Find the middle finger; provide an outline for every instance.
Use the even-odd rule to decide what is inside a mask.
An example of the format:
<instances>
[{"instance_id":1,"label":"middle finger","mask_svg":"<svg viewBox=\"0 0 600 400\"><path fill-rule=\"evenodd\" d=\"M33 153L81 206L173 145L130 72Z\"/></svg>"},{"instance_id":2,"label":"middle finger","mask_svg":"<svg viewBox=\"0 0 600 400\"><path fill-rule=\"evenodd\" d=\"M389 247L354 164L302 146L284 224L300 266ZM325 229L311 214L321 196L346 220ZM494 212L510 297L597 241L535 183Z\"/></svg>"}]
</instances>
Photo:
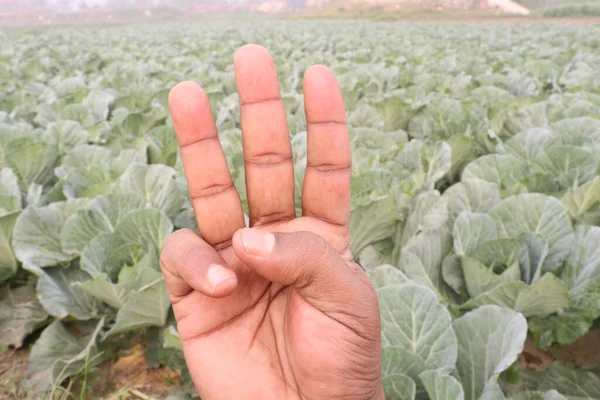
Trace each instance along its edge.
<instances>
[{"instance_id":1,"label":"middle finger","mask_svg":"<svg viewBox=\"0 0 600 400\"><path fill-rule=\"evenodd\" d=\"M293 162L289 131L275 67L273 60L265 48L255 45L246 45L237 51L234 58L235 73L240 102L246 184L251 226L265 225L273 222L286 221L295 218Z\"/></svg>"}]
</instances>

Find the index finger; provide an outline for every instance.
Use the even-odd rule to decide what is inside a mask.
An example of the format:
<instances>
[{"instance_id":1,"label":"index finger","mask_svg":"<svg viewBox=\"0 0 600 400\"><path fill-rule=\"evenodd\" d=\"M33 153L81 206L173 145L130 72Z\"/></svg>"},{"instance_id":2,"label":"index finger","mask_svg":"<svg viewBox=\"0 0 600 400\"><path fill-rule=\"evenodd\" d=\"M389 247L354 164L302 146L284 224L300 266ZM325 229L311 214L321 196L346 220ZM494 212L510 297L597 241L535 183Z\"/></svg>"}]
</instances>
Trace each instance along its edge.
<instances>
[{"instance_id":1,"label":"index finger","mask_svg":"<svg viewBox=\"0 0 600 400\"><path fill-rule=\"evenodd\" d=\"M169 106L180 149L182 161L196 218L204 240L218 249L228 247L235 232L246 225L240 199L231 177L223 150L219 141L208 97L202 88L193 82L183 82L173 88L169 96Z\"/></svg>"}]
</instances>

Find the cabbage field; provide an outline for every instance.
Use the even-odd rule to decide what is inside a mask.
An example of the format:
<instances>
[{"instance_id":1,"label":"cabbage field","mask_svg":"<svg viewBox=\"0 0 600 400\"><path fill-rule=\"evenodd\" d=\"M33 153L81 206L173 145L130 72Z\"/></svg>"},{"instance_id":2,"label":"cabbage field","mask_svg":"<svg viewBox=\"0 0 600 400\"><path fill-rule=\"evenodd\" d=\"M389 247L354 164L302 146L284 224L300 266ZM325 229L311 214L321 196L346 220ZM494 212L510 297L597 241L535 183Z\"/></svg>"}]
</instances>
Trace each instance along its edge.
<instances>
[{"instance_id":1,"label":"cabbage field","mask_svg":"<svg viewBox=\"0 0 600 400\"><path fill-rule=\"evenodd\" d=\"M191 209L176 140L166 104L169 89L181 80L197 80L208 92L234 181L245 204L244 177L238 105L232 62L233 52L244 43L258 43L270 49L278 68L294 152L298 197L306 158L306 130L301 89L303 72L314 62L329 65L337 75L345 97L353 154L351 248L358 263L367 271L377 289L381 307L384 381L387 399L477 400L600 399L600 365L574 361L532 365L528 352L571 344L591 333L600 313L600 26L549 25L376 23L356 21L209 21L116 27L0 32L0 346L5 349L31 346L27 379L20 382L20 392L36 398L95 398L89 387L66 397L74 381L81 381L92 367L112 361L127 341L142 337L148 366L167 366L188 377L157 257L167 234L178 228L198 228ZM172 389L169 400L192 398L186 384Z\"/></svg>"}]
</instances>

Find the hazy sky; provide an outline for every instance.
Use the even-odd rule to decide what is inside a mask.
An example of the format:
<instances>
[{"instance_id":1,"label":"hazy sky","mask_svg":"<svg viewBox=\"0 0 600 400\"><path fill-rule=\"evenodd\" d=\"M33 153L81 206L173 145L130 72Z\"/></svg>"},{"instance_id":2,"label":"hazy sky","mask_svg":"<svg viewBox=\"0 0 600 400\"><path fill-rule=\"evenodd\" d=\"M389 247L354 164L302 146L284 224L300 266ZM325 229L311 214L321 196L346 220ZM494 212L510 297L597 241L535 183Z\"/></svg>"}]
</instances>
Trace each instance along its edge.
<instances>
[{"instance_id":1,"label":"hazy sky","mask_svg":"<svg viewBox=\"0 0 600 400\"><path fill-rule=\"evenodd\" d=\"M106 0L85 0L85 1L88 5L89 6L102 6L106 5ZM59 3L63 3L64 5L64 1L60 0L49 0L48 3L50 6L54 6L58 4ZM78 3L78 1L72 1L72 3Z\"/></svg>"},{"instance_id":2,"label":"hazy sky","mask_svg":"<svg viewBox=\"0 0 600 400\"><path fill-rule=\"evenodd\" d=\"M105 6L108 0L84 0L88 6ZM249 0L223 0L223 3L230 4L240 4L247 3ZM48 3L51 7L60 4L64 5L66 0L48 0ZM80 0L70 0L73 5L75 6L80 3Z\"/></svg>"}]
</instances>

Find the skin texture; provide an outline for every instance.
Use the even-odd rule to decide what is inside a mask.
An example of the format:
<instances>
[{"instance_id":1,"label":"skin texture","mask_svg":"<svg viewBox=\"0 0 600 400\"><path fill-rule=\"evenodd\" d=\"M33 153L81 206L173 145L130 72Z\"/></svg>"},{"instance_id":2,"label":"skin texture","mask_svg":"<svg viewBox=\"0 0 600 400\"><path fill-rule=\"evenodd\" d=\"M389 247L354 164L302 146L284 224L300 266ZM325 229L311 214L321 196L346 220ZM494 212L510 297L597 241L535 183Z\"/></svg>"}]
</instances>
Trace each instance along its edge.
<instances>
[{"instance_id":1,"label":"skin texture","mask_svg":"<svg viewBox=\"0 0 600 400\"><path fill-rule=\"evenodd\" d=\"M235 53L234 63L240 102L250 228L246 228L239 196L233 184L217 134L207 95L198 85L185 81L172 89L169 101L193 206L203 236L189 230L176 231L166 240L161 256L161 266L173 306L186 360L197 390L204 400L277 399L331 400L335 399L382 400L380 324L377 297L367 277L352 259L349 248L351 157L343 100L336 79L328 68L316 65L307 70L303 81L308 132L308 158L302 194L302 217L296 217L294 198L294 173L289 133L273 60L263 47L248 44Z\"/></svg>"}]
</instances>

